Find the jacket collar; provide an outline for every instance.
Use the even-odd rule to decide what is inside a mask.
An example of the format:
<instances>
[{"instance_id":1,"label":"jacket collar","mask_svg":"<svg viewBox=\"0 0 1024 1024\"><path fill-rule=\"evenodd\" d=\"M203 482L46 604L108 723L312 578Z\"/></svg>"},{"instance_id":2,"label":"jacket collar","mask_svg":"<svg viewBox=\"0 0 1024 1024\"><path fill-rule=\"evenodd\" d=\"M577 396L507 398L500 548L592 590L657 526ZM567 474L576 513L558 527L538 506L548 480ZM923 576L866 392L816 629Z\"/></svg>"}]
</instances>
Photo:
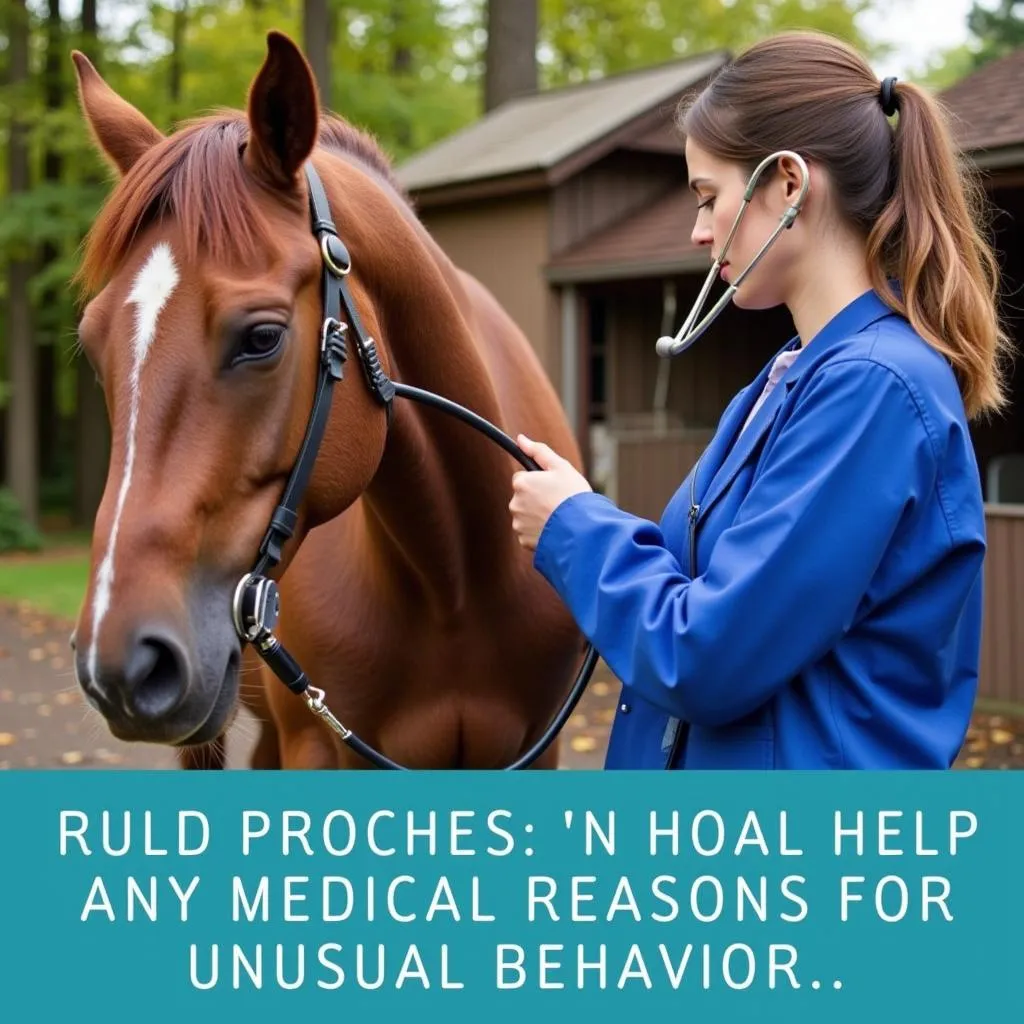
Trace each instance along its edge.
<instances>
[{"instance_id":1,"label":"jacket collar","mask_svg":"<svg viewBox=\"0 0 1024 1024\"><path fill-rule=\"evenodd\" d=\"M800 348L799 336L791 339L772 357L723 423L698 465L697 500L703 516L727 489L742 466L747 461L769 429L789 391L801 377L826 361L847 341L879 320L895 314L873 289L857 297L832 318L811 340L783 376L741 436L733 442L763 390L775 360L782 352Z\"/></svg>"}]
</instances>

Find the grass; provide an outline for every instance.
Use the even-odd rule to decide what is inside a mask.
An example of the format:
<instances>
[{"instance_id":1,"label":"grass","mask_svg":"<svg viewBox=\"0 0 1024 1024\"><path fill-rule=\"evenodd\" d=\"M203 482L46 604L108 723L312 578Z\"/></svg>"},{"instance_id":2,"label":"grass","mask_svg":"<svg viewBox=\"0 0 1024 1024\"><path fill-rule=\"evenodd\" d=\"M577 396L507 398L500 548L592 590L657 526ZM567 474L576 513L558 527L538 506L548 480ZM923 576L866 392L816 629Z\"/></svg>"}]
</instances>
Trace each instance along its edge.
<instances>
[{"instance_id":1,"label":"grass","mask_svg":"<svg viewBox=\"0 0 1024 1024\"><path fill-rule=\"evenodd\" d=\"M0 600L27 603L41 612L72 620L76 618L88 582L89 554L84 551L60 556L0 558Z\"/></svg>"}]
</instances>

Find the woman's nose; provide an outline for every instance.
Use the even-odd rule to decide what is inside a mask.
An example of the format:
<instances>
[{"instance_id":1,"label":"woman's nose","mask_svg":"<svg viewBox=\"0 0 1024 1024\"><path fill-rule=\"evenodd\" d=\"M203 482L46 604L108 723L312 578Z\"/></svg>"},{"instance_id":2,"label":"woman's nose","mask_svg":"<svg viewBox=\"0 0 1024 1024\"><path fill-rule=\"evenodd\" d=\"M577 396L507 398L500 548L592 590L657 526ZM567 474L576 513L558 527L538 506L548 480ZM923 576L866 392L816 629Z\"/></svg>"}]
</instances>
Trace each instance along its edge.
<instances>
[{"instance_id":1,"label":"woman's nose","mask_svg":"<svg viewBox=\"0 0 1024 1024\"><path fill-rule=\"evenodd\" d=\"M713 233L710 227L698 221L695 225L691 233L691 241L694 246L702 246L711 245L713 240Z\"/></svg>"}]
</instances>

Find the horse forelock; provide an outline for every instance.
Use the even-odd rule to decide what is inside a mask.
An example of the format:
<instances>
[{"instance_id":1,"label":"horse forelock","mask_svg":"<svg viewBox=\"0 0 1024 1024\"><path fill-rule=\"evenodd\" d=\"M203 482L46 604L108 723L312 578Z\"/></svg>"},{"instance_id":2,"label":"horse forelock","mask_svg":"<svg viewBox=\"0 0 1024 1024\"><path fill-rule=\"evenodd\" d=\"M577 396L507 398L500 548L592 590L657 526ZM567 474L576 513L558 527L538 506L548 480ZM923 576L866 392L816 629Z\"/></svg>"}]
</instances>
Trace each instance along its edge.
<instances>
[{"instance_id":1,"label":"horse forelock","mask_svg":"<svg viewBox=\"0 0 1024 1024\"><path fill-rule=\"evenodd\" d=\"M257 188L241 157L250 134L246 115L238 111L221 111L185 122L180 129L142 156L115 186L87 236L77 279L87 293L95 293L112 277L125 260L138 233L164 218L173 218L179 229L184 260L193 261L202 253L220 265L244 265L255 252L275 250L275 234L265 210L270 194ZM402 199L406 197L386 156L373 138L332 114L321 118L319 145L349 155L387 183Z\"/></svg>"}]
</instances>

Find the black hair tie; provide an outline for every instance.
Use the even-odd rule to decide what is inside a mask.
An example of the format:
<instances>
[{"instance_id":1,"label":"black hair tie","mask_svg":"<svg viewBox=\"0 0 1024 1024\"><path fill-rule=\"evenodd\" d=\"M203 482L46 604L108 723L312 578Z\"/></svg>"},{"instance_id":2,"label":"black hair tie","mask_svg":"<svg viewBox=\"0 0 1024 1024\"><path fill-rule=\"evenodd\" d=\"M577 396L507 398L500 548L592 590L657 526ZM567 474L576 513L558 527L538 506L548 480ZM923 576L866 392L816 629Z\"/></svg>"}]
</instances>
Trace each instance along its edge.
<instances>
[{"instance_id":1,"label":"black hair tie","mask_svg":"<svg viewBox=\"0 0 1024 1024\"><path fill-rule=\"evenodd\" d=\"M880 101L884 114L888 117L892 116L899 110L899 99L895 90L896 76L885 78L881 84L880 95Z\"/></svg>"}]
</instances>

